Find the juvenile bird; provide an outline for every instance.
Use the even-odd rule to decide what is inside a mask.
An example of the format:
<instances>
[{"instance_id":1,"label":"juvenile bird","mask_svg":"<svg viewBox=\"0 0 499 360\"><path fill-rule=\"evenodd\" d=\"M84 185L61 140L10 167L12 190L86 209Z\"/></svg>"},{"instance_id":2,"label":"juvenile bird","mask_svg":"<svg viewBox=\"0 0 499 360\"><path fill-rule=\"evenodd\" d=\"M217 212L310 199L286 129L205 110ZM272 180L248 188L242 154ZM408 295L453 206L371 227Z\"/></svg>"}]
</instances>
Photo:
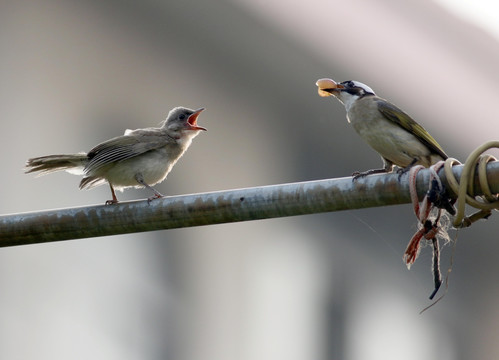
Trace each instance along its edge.
<instances>
[{"instance_id":1,"label":"juvenile bird","mask_svg":"<svg viewBox=\"0 0 499 360\"><path fill-rule=\"evenodd\" d=\"M140 188L147 188L153 191L154 195L147 200L150 201L164 196L151 186L163 181L179 159L189 147L193 138L207 129L197 125L197 118L204 109L193 110L182 107L176 107L170 111L166 119L162 122L160 127L154 127L132 130L126 130L124 135L110 139L96 146L87 153L82 153L63 155L54 155L32 158L26 161L26 173L38 172L42 175L57 171L63 170L84 176L79 185L80 189L88 189L108 183L112 194L112 200L108 200L105 204L113 204L118 202L115 191L131 187Z\"/></svg>"},{"instance_id":2,"label":"juvenile bird","mask_svg":"<svg viewBox=\"0 0 499 360\"><path fill-rule=\"evenodd\" d=\"M357 133L376 151L380 154L384 162L384 168L353 173L354 179L368 175L378 173L391 172L394 164L400 168L400 174L406 171L411 167L418 164L428 167L441 160L449 158L441 147L427 131L407 114L396 106L384 99L378 97L370 87L358 81L344 81L339 84L330 79L319 79L316 84L319 88L319 95L324 96L334 95L346 108L348 122L352 124Z\"/></svg>"}]
</instances>

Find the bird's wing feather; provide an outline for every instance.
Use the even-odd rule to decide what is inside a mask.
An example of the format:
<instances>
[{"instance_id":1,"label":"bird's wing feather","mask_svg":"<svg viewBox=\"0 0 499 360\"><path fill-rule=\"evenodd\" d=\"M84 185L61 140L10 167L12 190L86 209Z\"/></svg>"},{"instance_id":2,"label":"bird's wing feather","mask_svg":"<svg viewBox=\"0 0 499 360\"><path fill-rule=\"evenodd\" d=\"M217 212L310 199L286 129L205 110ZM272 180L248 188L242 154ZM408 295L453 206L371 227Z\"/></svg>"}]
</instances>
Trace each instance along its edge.
<instances>
[{"instance_id":1,"label":"bird's wing feather","mask_svg":"<svg viewBox=\"0 0 499 360\"><path fill-rule=\"evenodd\" d=\"M106 141L94 147L88 154L89 161L84 170L86 174L92 172L103 166L113 162L117 162L129 159L142 154L148 151L154 150L165 146L176 141L164 133L158 133L157 129L139 129L127 132L127 135L119 136ZM147 136L147 141L143 138Z\"/></svg>"},{"instance_id":2,"label":"bird's wing feather","mask_svg":"<svg viewBox=\"0 0 499 360\"><path fill-rule=\"evenodd\" d=\"M395 123L413 134L433 152L439 155L444 159L448 158L444 151L434 138L420 125L411 118L411 117L394 105L385 101L377 101L378 109L383 116L394 123Z\"/></svg>"}]
</instances>

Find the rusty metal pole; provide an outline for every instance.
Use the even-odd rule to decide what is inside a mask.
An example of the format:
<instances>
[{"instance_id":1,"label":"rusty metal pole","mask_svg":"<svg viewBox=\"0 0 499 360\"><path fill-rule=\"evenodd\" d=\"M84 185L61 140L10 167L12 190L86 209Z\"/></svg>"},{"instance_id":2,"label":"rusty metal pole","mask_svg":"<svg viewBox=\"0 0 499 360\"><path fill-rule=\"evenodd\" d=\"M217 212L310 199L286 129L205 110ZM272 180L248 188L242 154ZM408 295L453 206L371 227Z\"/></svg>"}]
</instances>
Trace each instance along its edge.
<instances>
[{"instance_id":1,"label":"rusty metal pole","mask_svg":"<svg viewBox=\"0 0 499 360\"><path fill-rule=\"evenodd\" d=\"M408 175L403 175L399 181L397 174L383 174L365 177L353 182L351 177L266 186L232 190L168 197L154 200L149 203L145 200L118 203L114 205L102 205L15 214L0 216L0 247L31 244L92 237L225 223L318 213L410 203ZM499 193L499 161L487 164L487 172L490 179L489 185L494 193ZM421 198L428 188L429 170L421 170L416 179ZM454 173L458 178L462 170L462 164L453 168ZM441 170L441 178L445 185L445 177Z\"/></svg>"}]
</instances>

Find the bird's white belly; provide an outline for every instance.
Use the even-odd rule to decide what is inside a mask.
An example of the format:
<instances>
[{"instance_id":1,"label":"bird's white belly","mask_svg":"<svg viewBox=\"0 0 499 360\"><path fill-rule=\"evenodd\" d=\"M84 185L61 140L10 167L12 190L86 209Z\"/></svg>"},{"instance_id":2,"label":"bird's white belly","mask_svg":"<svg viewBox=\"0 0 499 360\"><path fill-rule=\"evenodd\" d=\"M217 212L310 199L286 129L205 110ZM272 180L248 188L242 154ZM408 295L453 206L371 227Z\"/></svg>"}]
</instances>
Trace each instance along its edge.
<instances>
[{"instance_id":1,"label":"bird's white belly","mask_svg":"<svg viewBox=\"0 0 499 360\"><path fill-rule=\"evenodd\" d=\"M407 167L414 159L418 159L422 164L426 166L426 159L430 154L430 150L414 136L399 126L386 120L376 120L368 122L361 122L352 124L360 136L376 151L384 158L401 167Z\"/></svg>"},{"instance_id":2,"label":"bird's white belly","mask_svg":"<svg viewBox=\"0 0 499 360\"><path fill-rule=\"evenodd\" d=\"M151 186L163 181L177 160L173 161L168 160L165 149L159 149L154 151L142 154L136 157L119 162L115 164L110 168L108 170L105 177L116 189L121 190L127 187L143 187L136 181L136 175L141 174L144 181Z\"/></svg>"}]
</instances>

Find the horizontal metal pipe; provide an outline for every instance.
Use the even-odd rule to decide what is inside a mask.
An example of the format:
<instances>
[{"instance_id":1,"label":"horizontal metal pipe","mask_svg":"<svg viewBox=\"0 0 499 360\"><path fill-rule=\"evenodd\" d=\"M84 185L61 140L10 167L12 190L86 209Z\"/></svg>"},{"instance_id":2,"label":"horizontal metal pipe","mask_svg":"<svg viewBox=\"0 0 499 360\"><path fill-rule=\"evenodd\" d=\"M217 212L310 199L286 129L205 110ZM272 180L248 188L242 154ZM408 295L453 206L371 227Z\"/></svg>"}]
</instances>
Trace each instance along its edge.
<instances>
[{"instance_id":1,"label":"horizontal metal pipe","mask_svg":"<svg viewBox=\"0 0 499 360\"><path fill-rule=\"evenodd\" d=\"M0 247L31 244L92 237L215 224L281 217L410 203L408 178L407 173L400 177L395 173L373 175L353 181L351 177L266 186L169 197L154 200L149 203L145 200L125 202L112 205L98 205L0 216ZM486 165L491 191L499 194L499 162L495 161ZM419 196L423 196L428 188L429 171L425 169L418 173L417 181ZM453 168L454 173L458 178L462 170L462 164ZM439 172L445 185L443 171Z\"/></svg>"}]
</instances>

